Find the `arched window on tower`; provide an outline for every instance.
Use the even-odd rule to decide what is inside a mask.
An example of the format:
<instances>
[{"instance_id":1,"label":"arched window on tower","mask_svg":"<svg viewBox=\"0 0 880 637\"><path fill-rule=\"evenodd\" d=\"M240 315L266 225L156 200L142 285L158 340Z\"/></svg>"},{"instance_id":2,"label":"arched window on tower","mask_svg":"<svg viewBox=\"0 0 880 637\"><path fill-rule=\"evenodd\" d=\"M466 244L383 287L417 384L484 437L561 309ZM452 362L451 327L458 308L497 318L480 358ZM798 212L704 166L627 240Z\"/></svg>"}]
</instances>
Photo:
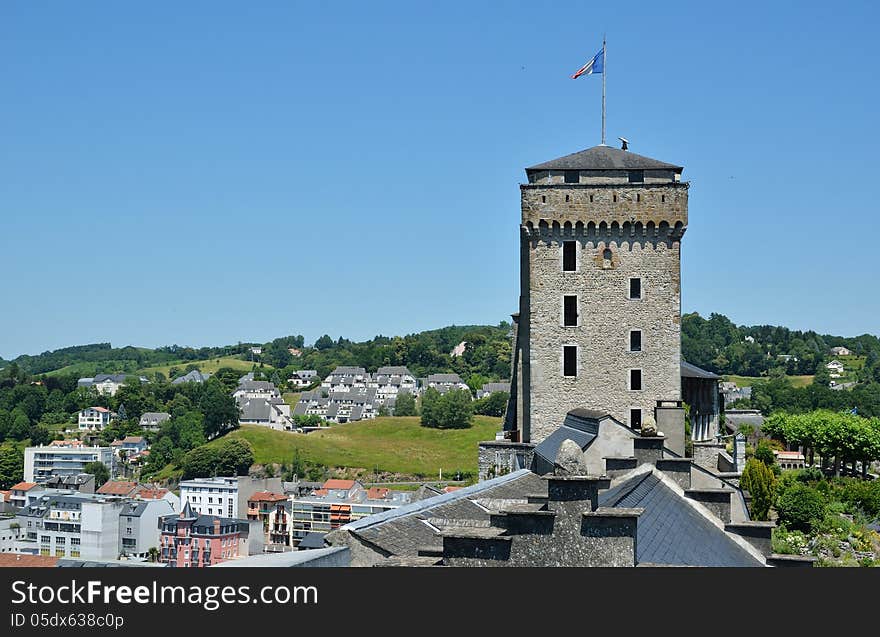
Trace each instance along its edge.
<instances>
[{"instance_id":1,"label":"arched window on tower","mask_svg":"<svg viewBox=\"0 0 880 637\"><path fill-rule=\"evenodd\" d=\"M612 267L612 252L610 248L605 248L603 252L603 269L607 269Z\"/></svg>"}]
</instances>

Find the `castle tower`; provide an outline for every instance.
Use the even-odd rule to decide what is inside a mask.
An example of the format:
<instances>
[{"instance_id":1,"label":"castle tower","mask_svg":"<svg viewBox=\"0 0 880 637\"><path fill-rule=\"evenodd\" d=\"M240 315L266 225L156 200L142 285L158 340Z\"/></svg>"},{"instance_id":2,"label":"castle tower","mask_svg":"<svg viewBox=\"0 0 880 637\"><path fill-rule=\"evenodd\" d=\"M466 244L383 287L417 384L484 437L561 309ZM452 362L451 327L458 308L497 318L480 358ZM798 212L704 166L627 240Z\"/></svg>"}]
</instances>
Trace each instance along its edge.
<instances>
[{"instance_id":1,"label":"castle tower","mask_svg":"<svg viewBox=\"0 0 880 637\"><path fill-rule=\"evenodd\" d=\"M606 412L622 423L639 429L642 420L653 413L659 401L681 400L680 359L680 244L687 225L688 184L680 181L682 168L619 149L598 146L525 169L529 182L521 185L521 288L519 316L515 316L514 381L505 429L513 442L539 443L562 424L568 411L581 408Z\"/></svg>"}]
</instances>

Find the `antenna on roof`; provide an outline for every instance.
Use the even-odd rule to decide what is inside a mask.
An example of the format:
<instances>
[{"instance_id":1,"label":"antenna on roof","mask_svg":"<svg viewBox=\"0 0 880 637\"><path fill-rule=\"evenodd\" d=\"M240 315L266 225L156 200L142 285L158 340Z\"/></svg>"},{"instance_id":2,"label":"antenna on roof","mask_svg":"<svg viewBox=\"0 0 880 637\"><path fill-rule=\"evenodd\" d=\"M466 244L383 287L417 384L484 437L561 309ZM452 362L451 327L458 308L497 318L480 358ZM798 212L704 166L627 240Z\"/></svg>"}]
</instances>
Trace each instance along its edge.
<instances>
[{"instance_id":1,"label":"antenna on roof","mask_svg":"<svg viewBox=\"0 0 880 637\"><path fill-rule=\"evenodd\" d=\"M622 137L618 137L618 138L622 143L621 149L625 151L628 150L628 140Z\"/></svg>"}]
</instances>

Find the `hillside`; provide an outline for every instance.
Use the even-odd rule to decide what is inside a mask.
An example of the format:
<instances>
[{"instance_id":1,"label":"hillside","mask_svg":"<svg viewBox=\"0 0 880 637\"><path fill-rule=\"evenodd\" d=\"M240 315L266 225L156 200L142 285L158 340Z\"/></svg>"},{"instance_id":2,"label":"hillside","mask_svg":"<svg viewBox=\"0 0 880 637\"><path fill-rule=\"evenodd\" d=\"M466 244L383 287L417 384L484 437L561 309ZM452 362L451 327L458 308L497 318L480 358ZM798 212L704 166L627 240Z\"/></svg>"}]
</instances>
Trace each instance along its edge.
<instances>
[{"instance_id":1,"label":"hillside","mask_svg":"<svg viewBox=\"0 0 880 637\"><path fill-rule=\"evenodd\" d=\"M359 468L369 473L375 471L399 474L410 477L438 477L441 468L445 478L450 478L457 470L475 475L477 468L477 442L493 439L502 424L499 418L475 416L473 426L468 429L444 430L422 427L417 417L384 418L332 426L326 430L303 434L278 431L255 425L246 425L208 444L217 445L226 437L246 439L253 447L257 464L291 462L297 449L306 464L348 468L354 476ZM173 468L167 467L157 478L175 477Z\"/></svg>"},{"instance_id":2,"label":"hillside","mask_svg":"<svg viewBox=\"0 0 880 637\"><path fill-rule=\"evenodd\" d=\"M188 366L195 366L203 373L214 373L221 368L229 368L244 372L250 371L254 366L254 362L235 357L227 356L223 357L200 360L190 360L176 361L165 365L141 368L137 370L138 373L147 375L156 373L160 373L169 378L169 373L172 368L176 367L182 371ZM264 368L273 368L264 364Z\"/></svg>"}]
</instances>

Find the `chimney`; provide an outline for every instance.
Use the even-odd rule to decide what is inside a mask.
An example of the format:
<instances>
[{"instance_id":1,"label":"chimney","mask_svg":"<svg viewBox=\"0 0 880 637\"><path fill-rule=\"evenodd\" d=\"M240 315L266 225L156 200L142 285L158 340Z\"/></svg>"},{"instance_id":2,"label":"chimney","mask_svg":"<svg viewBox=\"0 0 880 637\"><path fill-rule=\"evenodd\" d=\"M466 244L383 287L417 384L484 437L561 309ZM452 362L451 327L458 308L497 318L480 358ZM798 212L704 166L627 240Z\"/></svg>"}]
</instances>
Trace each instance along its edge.
<instances>
[{"instance_id":1,"label":"chimney","mask_svg":"<svg viewBox=\"0 0 880 637\"><path fill-rule=\"evenodd\" d=\"M740 536L761 552L765 557L769 557L772 553L772 541L771 543L772 531L776 526L775 522L745 521L747 522L731 523L725 525L725 530L729 532Z\"/></svg>"},{"instance_id":2,"label":"chimney","mask_svg":"<svg viewBox=\"0 0 880 637\"><path fill-rule=\"evenodd\" d=\"M735 493L732 489L714 488L703 488L699 489L686 489L685 494L686 497L700 503L708 509L718 518L724 523L727 524L731 522L731 497Z\"/></svg>"},{"instance_id":3,"label":"chimney","mask_svg":"<svg viewBox=\"0 0 880 637\"><path fill-rule=\"evenodd\" d=\"M637 526L638 518L645 509L639 508L613 508L601 507L593 511L583 513L581 527L582 548L578 553L583 563L570 566L613 567L634 567L637 563Z\"/></svg>"},{"instance_id":4,"label":"chimney","mask_svg":"<svg viewBox=\"0 0 880 637\"><path fill-rule=\"evenodd\" d=\"M562 503L589 502L590 511L595 511L598 507L598 491L608 489L610 485L610 479L606 476L548 476L548 502L551 507L555 503Z\"/></svg>"},{"instance_id":5,"label":"chimney","mask_svg":"<svg viewBox=\"0 0 880 637\"><path fill-rule=\"evenodd\" d=\"M691 488L691 458L665 458L657 461L656 467L683 489L687 490Z\"/></svg>"},{"instance_id":6,"label":"chimney","mask_svg":"<svg viewBox=\"0 0 880 637\"><path fill-rule=\"evenodd\" d=\"M636 457L638 465L645 464L645 463L655 465L657 461L663 458L663 450L665 437L658 432L658 436L638 436L633 439L633 455Z\"/></svg>"}]
</instances>

